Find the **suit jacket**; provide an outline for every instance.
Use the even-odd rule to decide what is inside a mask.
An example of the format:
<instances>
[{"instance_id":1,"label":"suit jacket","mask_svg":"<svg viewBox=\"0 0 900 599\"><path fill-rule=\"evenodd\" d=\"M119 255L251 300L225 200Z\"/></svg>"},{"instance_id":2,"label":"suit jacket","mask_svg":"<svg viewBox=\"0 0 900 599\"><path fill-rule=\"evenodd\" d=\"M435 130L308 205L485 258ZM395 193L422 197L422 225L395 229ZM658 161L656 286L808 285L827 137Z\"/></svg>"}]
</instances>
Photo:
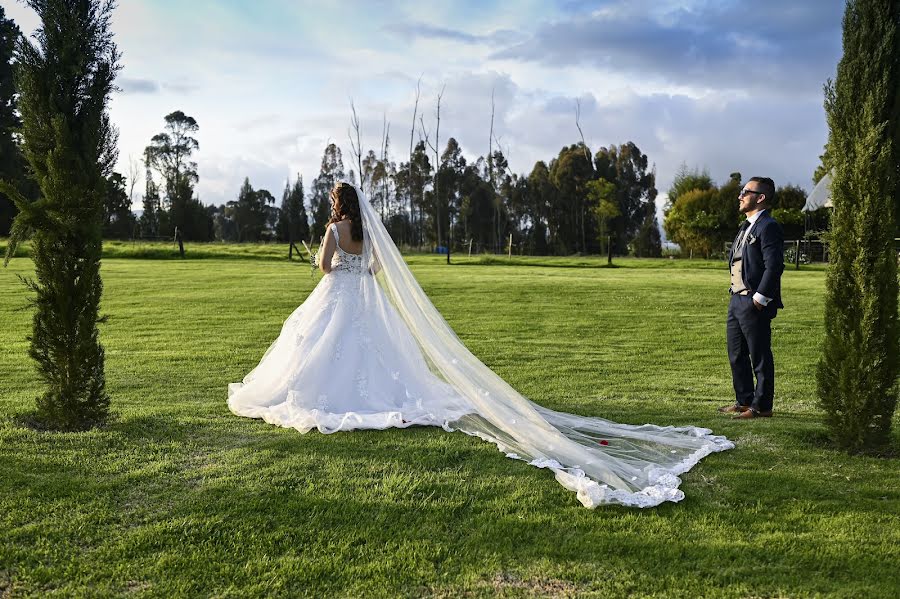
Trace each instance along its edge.
<instances>
[{"instance_id":1,"label":"suit jacket","mask_svg":"<svg viewBox=\"0 0 900 599\"><path fill-rule=\"evenodd\" d=\"M773 299L766 308L774 311L784 307L781 298L781 276L784 270L783 249L783 232L779 223L766 211L761 213L738 250L741 255L743 282L747 288L764 296ZM729 265L731 265L735 257L733 245L729 255Z\"/></svg>"}]
</instances>

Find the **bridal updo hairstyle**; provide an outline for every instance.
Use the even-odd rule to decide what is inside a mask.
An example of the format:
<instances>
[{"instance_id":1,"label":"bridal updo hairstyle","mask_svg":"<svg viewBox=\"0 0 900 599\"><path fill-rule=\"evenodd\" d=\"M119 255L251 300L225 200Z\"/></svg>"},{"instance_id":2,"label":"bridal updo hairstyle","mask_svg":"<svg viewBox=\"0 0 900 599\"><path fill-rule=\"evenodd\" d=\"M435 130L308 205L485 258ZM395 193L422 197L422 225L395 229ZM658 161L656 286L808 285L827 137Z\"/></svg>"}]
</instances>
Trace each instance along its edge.
<instances>
[{"instance_id":1,"label":"bridal updo hairstyle","mask_svg":"<svg viewBox=\"0 0 900 599\"><path fill-rule=\"evenodd\" d=\"M363 236L362 221L360 213L359 199L354 188L350 184L343 182L338 182L331 191L331 198L332 202L331 217L329 224L338 222L348 218L351 222L351 236L354 241L363 241Z\"/></svg>"}]
</instances>

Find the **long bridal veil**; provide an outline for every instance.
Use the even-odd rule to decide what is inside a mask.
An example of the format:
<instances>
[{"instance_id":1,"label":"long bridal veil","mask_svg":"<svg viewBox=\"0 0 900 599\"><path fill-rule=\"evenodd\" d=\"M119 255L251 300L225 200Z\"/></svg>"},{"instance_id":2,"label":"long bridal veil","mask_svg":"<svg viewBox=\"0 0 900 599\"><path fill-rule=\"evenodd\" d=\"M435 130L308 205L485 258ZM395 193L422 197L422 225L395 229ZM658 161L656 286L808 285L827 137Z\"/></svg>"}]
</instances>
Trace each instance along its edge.
<instances>
[{"instance_id":1,"label":"long bridal veil","mask_svg":"<svg viewBox=\"0 0 900 599\"><path fill-rule=\"evenodd\" d=\"M650 508L664 501L680 501L683 497L678 476L710 453L733 448L733 444L724 437L712 435L709 429L690 427L635 426L553 411L529 401L481 362L462 343L419 286L377 214L361 190L355 187L359 200L363 229L363 257L415 338L434 374L448 383L472 406L473 412L445 425L446 430L458 430L493 443L509 457L526 461L535 466L552 470L560 484L576 493L580 503L591 508L606 503Z\"/></svg>"}]
</instances>

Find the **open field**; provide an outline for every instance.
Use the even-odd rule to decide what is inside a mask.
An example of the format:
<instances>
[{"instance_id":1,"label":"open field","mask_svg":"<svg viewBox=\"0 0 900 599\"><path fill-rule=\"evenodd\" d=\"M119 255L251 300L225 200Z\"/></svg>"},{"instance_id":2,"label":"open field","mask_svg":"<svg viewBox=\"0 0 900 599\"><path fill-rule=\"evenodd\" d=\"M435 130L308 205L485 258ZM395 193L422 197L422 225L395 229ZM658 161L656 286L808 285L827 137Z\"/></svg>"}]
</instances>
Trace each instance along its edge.
<instances>
[{"instance_id":1,"label":"open field","mask_svg":"<svg viewBox=\"0 0 900 599\"><path fill-rule=\"evenodd\" d=\"M773 323L777 379L776 418L736 423L714 412L733 398L723 336L728 274L715 262L617 260L624 268L601 268L602 258L457 259L449 268L435 255L409 259L424 289L471 350L525 395L549 407L626 422L705 426L736 441L737 449L708 457L684 478L685 501L643 511L614 507L587 510L547 472L504 457L495 447L473 438L429 428L307 436L229 414L225 389L255 365L288 315L316 284L307 264L286 262L284 246L206 246L204 260L130 260L126 245L107 244L103 270L107 381L117 418L106 428L82 434L42 434L19 426L14 417L30 409L40 386L26 351L31 315L21 310L27 294L15 275L31 272L30 260L15 257L0 277L0 596L54 595L217 596L562 596L757 597L780 596L897 597L900 591L900 474L897 459L849 456L831 448L815 404L814 369L821 341L822 269L787 270L784 280L785 309Z\"/></svg>"},{"instance_id":2,"label":"open field","mask_svg":"<svg viewBox=\"0 0 900 599\"><path fill-rule=\"evenodd\" d=\"M474 254L470 257L464 252L453 252L452 260L453 265L489 265L580 268L609 268L606 256L526 256L498 254ZM214 242L204 243L187 242L185 246L187 260L216 259L241 259L245 260L286 261L288 254L288 244L278 243L243 244ZM177 245L172 242L138 240L134 241L104 241L103 254L104 259L120 258L180 260ZM678 258L638 259L627 257L614 257L612 268L691 269L722 269L724 264L723 260ZM421 252L404 250L404 254L411 265L439 264L446 261L446 257ZM26 242L21 244L15 253L15 257L28 257L30 245ZM802 264L801 270L825 270L825 263ZM307 262L308 256L305 251L299 259L295 252L293 259L298 264ZM0 238L0 256L5 256L7 239ZM794 269L789 263L787 269Z\"/></svg>"}]
</instances>

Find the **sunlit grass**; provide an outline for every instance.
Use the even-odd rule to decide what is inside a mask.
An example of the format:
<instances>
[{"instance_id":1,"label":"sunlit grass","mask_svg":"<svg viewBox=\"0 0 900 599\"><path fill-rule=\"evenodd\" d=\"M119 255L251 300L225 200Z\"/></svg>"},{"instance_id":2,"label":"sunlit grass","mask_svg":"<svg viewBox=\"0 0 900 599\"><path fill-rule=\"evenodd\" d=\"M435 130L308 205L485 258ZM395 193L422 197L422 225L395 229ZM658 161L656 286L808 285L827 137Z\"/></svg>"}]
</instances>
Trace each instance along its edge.
<instances>
[{"instance_id":1,"label":"sunlit grass","mask_svg":"<svg viewBox=\"0 0 900 599\"><path fill-rule=\"evenodd\" d=\"M30 261L16 258L0 277L0 595L317 596L498 596L564 595L697 597L792 596L895 597L900 586L900 469L896 460L849 456L830 447L815 403L813 374L822 333L823 272L806 270L784 274L785 309L773 323L777 378L776 418L736 423L714 412L733 398L724 340L727 276L714 262L693 269L635 260L615 269L595 268L588 258L522 259L498 266L459 256L449 268L435 255L409 258L427 293L473 352L524 394L550 407L628 422L706 426L737 441L736 450L711 456L684 477L685 502L643 511L621 508L585 509L546 472L506 458L490 444L434 428L307 435L231 415L225 406L226 386L254 367L286 317L316 283L307 264L286 262L282 246L227 246L219 258L211 245L204 260L105 259L103 267L108 386L118 417L105 429L82 434L42 434L20 427L14 417L30 409L40 386L26 352L30 323L25 290L14 275L30 273Z\"/></svg>"}]
</instances>

